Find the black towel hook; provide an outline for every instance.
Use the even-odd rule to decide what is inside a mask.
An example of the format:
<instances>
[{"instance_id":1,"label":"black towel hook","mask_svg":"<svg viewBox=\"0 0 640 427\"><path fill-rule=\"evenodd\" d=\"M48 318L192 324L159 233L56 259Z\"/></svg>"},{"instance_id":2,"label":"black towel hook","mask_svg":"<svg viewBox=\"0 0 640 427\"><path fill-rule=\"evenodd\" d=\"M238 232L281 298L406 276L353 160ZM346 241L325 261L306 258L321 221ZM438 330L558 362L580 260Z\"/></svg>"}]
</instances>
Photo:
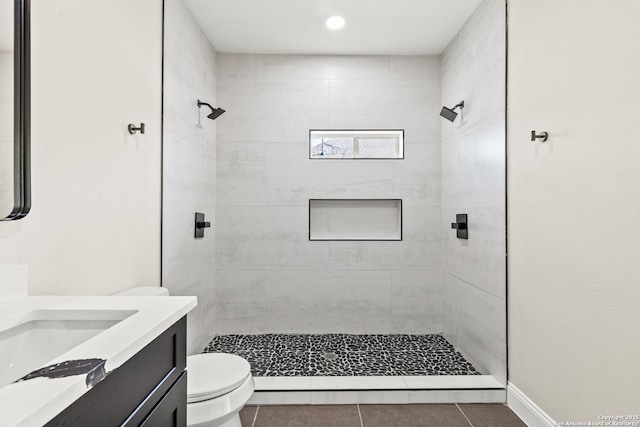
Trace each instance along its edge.
<instances>
[{"instance_id":1,"label":"black towel hook","mask_svg":"<svg viewBox=\"0 0 640 427\"><path fill-rule=\"evenodd\" d=\"M546 142L547 141L549 136L548 132L545 131L540 133L541 134L536 134L536 132L537 131L533 130L531 132L531 141L534 142L538 139L541 139L542 142Z\"/></svg>"}]
</instances>

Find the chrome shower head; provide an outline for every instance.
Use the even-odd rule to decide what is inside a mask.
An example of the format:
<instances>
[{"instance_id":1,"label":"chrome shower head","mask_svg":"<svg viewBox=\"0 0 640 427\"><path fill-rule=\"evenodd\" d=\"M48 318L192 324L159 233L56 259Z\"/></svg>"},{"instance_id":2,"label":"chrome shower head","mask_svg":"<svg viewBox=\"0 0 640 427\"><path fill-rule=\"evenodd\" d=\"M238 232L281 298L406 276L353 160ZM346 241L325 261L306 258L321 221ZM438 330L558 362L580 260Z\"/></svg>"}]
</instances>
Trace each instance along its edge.
<instances>
[{"instance_id":1,"label":"chrome shower head","mask_svg":"<svg viewBox=\"0 0 640 427\"><path fill-rule=\"evenodd\" d=\"M209 107L212 111L207 117L210 119L214 120L225 112L225 110L221 108L215 108L210 105L210 104L197 100L197 104L199 108L203 105L205 105Z\"/></svg>"},{"instance_id":2,"label":"chrome shower head","mask_svg":"<svg viewBox=\"0 0 640 427\"><path fill-rule=\"evenodd\" d=\"M464 107L464 101L461 101L461 102L452 108L451 109L443 106L440 115L444 118L452 122L455 120L458 114L454 110L458 108L463 109Z\"/></svg>"}]
</instances>

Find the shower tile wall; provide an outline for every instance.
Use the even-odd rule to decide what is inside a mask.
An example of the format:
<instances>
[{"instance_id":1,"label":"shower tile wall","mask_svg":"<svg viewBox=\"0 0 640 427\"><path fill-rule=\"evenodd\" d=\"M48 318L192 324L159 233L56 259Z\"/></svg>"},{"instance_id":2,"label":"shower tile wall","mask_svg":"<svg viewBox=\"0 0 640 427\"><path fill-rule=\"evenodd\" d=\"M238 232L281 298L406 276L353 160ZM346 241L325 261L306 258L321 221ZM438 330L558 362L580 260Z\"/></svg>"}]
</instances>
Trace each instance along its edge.
<instances>
[{"instance_id":1,"label":"shower tile wall","mask_svg":"<svg viewBox=\"0 0 640 427\"><path fill-rule=\"evenodd\" d=\"M506 274L505 203L505 0L484 0L442 55L442 104L451 106L464 99L465 107L454 123L442 120L442 207L444 294L444 336L461 351L476 367L504 382L506 378L506 322L505 280ZM467 213L469 217L469 240L458 240L450 228L456 213Z\"/></svg>"},{"instance_id":2,"label":"shower tile wall","mask_svg":"<svg viewBox=\"0 0 640 427\"><path fill-rule=\"evenodd\" d=\"M442 332L441 218L440 203L440 62L438 57L374 57L218 54L218 101L228 112L218 121L217 158L216 286L216 333L433 333ZM403 242L309 242L308 237L308 202L309 198L403 198ZM308 160L308 130L316 128L404 128L406 141L404 160L332 161Z\"/></svg>"},{"instance_id":3,"label":"shower tile wall","mask_svg":"<svg viewBox=\"0 0 640 427\"><path fill-rule=\"evenodd\" d=\"M208 228L203 239L194 240L194 212L206 212L206 220L216 226L215 208L216 190L216 123L206 118L207 110L198 110L196 103L197 99L216 105L216 53L185 4L182 0L165 0L164 91L163 193L162 281L173 295L194 295L198 297L198 306L188 315L188 354L200 352L203 347L211 338L215 321L214 292L215 250L214 232Z\"/></svg>"}]
</instances>

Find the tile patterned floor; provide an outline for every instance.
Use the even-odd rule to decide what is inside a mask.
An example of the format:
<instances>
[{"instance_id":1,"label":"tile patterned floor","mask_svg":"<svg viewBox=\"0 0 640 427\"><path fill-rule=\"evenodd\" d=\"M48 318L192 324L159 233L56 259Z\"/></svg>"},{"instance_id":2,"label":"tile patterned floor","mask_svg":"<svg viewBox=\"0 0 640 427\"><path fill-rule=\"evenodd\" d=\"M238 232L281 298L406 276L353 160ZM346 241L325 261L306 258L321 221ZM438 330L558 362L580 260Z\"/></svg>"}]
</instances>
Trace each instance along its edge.
<instances>
[{"instance_id":1,"label":"tile patterned floor","mask_svg":"<svg viewBox=\"0 0 640 427\"><path fill-rule=\"evenodd\" d=\"M481 374L441 335L436 334L424 335L365 335L331 334L316 335L302 334L264 334L260 335L222 335L214 337L204 352L219 352L235 354L244 358L251 364L253 376L402 376L425 375L476 375Z\"/></svg>"},{"instance_id":2,"label":"tile patterned floor","mask_svg":"<svg viewBox=\"0 0 640 427\"><path fill-rule=\"evenodd\" d=\"M527 427L507 406L500 404L411 404L409 405L337 405L263 406L247 406L240 413L242 427Z\"/></svg>"}]
</instances>

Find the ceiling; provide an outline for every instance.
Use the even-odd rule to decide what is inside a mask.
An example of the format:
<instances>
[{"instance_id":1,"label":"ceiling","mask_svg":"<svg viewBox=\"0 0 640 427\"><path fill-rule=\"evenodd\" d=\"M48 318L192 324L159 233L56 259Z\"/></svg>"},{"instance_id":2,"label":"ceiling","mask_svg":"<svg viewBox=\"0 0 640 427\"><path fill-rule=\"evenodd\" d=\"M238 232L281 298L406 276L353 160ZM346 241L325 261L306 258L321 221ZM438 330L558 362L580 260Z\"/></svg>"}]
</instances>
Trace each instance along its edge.
<instances>
[{"instance_id":1,"label":"ceiling","mask_svg":"<svg viewBox=\"0 0 640 427\"><path fill-rule=\"evenodd\" d=\"M382 55L440 55L482 0L250 0L186 0L187 5L218 52L281 54ZM343 15L347 22L342 30L329 30L325 25L325 19L332 15Z\"/></svg>"}]
</instances>

